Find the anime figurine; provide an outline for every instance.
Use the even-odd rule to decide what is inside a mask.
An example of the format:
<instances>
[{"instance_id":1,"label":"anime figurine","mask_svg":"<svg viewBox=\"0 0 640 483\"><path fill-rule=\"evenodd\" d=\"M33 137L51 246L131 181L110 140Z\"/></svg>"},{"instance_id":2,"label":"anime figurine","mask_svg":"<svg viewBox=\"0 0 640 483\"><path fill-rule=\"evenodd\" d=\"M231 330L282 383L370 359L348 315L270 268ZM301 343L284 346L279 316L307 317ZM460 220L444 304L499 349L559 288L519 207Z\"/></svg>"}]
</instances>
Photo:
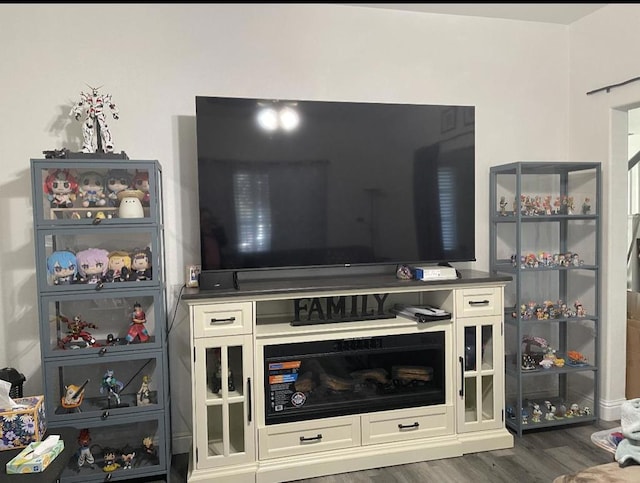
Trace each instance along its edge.
<instances>
[{"instance_id":1,"label":"anime figurine","mask_svg":"<svg viewBox=\"0 0 640 483\"><path fill-rule=\"evenodd\" d=\"M56 169L48 174L43 184L44 193L46 194L52 208L72 208L78 192L78 184L76 180L67 169Z\"/></svg>"},{"instance_id":2,"label":"anime figurine","mask_svg":"<svg viewBox=\"0 0 640 483\"><path fill-rule=\"evenodd\" d=\"M126 447L123 451L121 455L122 462L123 462L122 468L125 469L131 469L132 467L133 460L136 454L135 452L130 449L132 448Z\"/></svg>"},{"instance_id":3,"label":"anime figurine","mask_svg":"<svg viewBox=\"0 0 640 483\"><path fill-rule=\"evenodd\" d=\"M82 467L86 462L90 468L94 468L94 457L90 449L91 438L90 433L88 429L82 429L79 434L77 441L79 445L79 453L77 461L78 468Z\"/></svg>"},{"instance_id":4,"label":"anime figurine","mask_svg":"<svg viewBox=\"0 0 640 483\"><path fill-rule=\"evenodd\" d=\"M582 207L582 214L589 214L591 210L590 198L589 197L585 197Z\"/></svg>"},{"instance_id":5,"label":"anime figurine","mask_svg":"<svg viewBox=\"0 0 640 483\"><path fill-rule=\"evenodd\" d=\"M89 332L84 329L89 328L99 328L94 324L83 321L79 315L75 315L71 321L68 318L61 316L60 319L67 324L68 330L67 335L58 341L58 346L62 349L67 349L67 344L72 343L72 348L76 343L71 341L77 341L81 339L85 342L86 346L91 346L96 347L100 346L95 339Z\"/></svg>"},{"instance_id":6,"label":"anime figurine","mask_svg":"<svg viewBox=\"0 0 640 483\"><path fill-rule=\"evenodd\" d=\"M114 449L108 448L104 448L103 459L104 463L103 470L105 472L112 472L119 468L120 464L116 460L116 454Z\"/></svg>"},{"instance_id":7,"label":"anime figurine","mask_svg":"<svg viewBox=\"0 0 640 483\"><path fill-rule=\"evenodd\" d=\"M109 253L107 250L95 248L90 248L76 253L78 268L78 281L82 283L93 284L101 283L105 276L108 269L109 258L108 257Z\"/></svg>"},{"instance_id":8,"label":"anime figurine","mask_svg":"<svg viewBox=\"0 0 640 483\"><path fill-rule=\"evenodd\" d=\"M119 112L114 103L110 94L103 95L98 93L99 88L90 87L91 93L81 92L79 101L71 108L70 114L78 121L83 114L86 116L82 126L83 138L83 143L82 152L89 153L100 151L107 153L112 153L114 149L113 147L112 136L106 121L105 106L109 107L112 112L113 119L119 119Z\"/></svg>"},{"instance_id":9,"label":"anime figurine","mask_svg":"<svg viewBox=\"0 0 640 483\"><path fill-rule=\"evenodd\" d=\"M120 393L124 386L122 382L117 380L114 375L114 370L107 370L103 376L100 389L100 393L102 394L106 391L108 399L109 407L111 407L111 398L113 397L116 401L117 406L120 406L121 402Z\"/></svg>"},{"instance_id":10,"label":"anime figurine","mask_svg":"<svg viewBox=\"0 0 640 483\"><path fill-rule=\"evenodd\" d=\"M155 458L157 457L157 452L152 439L150 436L148 436L143 438L143 446L145 454L150 457Z\"/></svg>"},{"instance_id":11,"label":"anime figurine","mask_svg":"<svg viewBox=\"0 0 640 483\"><path fill-rule=\"evenodd\" d=\"M151 393L149 384L151 379L148 375L144 375L143 377L141 386L137 394L137 406L145 406L151 404L151 398L150 400Z\"/></svg>"},{"instance_id":12,"label":"anime figurine","mask_svg":"<svg viewBox=\"0 0 640 483\"><path fill-rule=\"evenodd\" d=\"M137 301L134 305L134 310L131 315L131 320L128 332L126 338L127 344L131 344L137 337L141 342L145 342L149 340L149 334L144 324L146 323L146 315L141 306Z\"/></svg>"},{"instance_id":13,"label":"anime figurine","mask_svg":"<svg viewBox=\"0 0 640 483\"><path fill-rule=\"evenodd\" d=\"M109 282L122 282L128 280L131 269L131 258L128 252L122 251L113 251L108 254L108 263L107 270L104 277L104 281Z\"/></svg>"},{"instance_id":14,"label":"anime figurine","mask_svg":"<svg viewBox=\"0 0 640 483\"><path fill-rule=\"evenodd\" d=\"M139 190L125 190L118 193L119 207L118 216L121 218L144 218L144 209L142 204L142 200L145 194Z\"/></svg>"},{"instance_id":15,"label":"anime figurine","mask_svg":"<svg viewBox=\"0 0 640 483\"><path fill-rule=\"evenodd\" d=\"M47 273L51 276L53 285L62 285L71 284L75 282L77 275L77 257L73 252L66 250L59 250L61 251L56 251L47 257Z\"/></svg>"},{"instance_id":16,"label":"anime figurine","mask_svg":"<svg viewBox=\"0 0 640 483\"><path fill-rule=\"evenodd\" d=\"M102 175L94 171L89 171L82 173L79 177L79 196L82 200L82 207L98 207L105 206L107 202L104 185L104 180Z\"/></svg>"},{"instance_id":17,"label":"anime figurine","mask_svg":"<svg viewBox=\"0 0 640 483\"><path fill-rule=\"evenodd\" d=\"M133 188L142 191L144 195L141 201L143 206L149 206L150 200L150 194L149 175L147 171L141 171L137 170L133 178Z\"/></svg>"},{"instance_id":18,"label":"anime figurine","mask_svg":"<svg viewBox=\"0 0 640 483\"><path fill-rule=\"evenodd\" d=\"M151 253L149 248L144 249L135 249L131 254L132 261L131 266L132 272L129 280L136 281L152 280Z\"/></svg>"},{"instance_id":19,"label":"anime figurine","mask_svg":"<svg viewBox=\"0 0 640 483\"><path fill-rule=\"evenodd\" d=\"M61 399L61 403L62 407L66 409L77 410L77 412L80 412L79 408L83 401L84 397L84 390L86 386L89 382L89 378L80 386L71 384L65 387L65 395Z\"/></svg>"},{"instance_id":20,"label":"anime figurine","mask_svg":"<svg viewBox=\"0 0 640 483\"><path fill-rule=\"evenodd\" d=\"M132 177L129 172L123 169L112 169L107 172L105 179L107 193L108 205L112 207L115 207L119 205L118 198L118 194L122 191L130 189L132 182Z\"/></svg>"}]
</instances>

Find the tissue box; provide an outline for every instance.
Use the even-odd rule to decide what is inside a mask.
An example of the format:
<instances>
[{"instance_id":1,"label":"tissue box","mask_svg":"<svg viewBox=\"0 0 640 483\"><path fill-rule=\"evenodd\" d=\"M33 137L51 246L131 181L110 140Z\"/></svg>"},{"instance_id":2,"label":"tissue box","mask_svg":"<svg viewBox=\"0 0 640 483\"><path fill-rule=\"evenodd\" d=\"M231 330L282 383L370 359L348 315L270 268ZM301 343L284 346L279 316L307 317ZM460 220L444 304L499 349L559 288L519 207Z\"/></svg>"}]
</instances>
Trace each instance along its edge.
<instances>
[{"instance_id":1,"label":"tissue box","mask_svg":"<svg viewBox=\"0 0 640 483\"><path fill-rule=\"evenodd\" d=\"M38 473L44 471L49 465L64 449L64 442L60 439L53 447L43 454L37 457L28 458L28 455L42 442L31 443L16 456L6 464L6 470L7 474L17 474Z\"/></svg>"},{"instance_id":2,"label":"tissue box","mask_svg":"<svg viewBox=\"0 0 640 483\"><path fill-rule=\"evenodd\" d=\"M13 399L15 403L25 405L25 408L0 408L0 451L26 447L31 443L41 441L44 436L46 429L46 422L44 404L44 395Z\"/></svg>"}]
</instances>

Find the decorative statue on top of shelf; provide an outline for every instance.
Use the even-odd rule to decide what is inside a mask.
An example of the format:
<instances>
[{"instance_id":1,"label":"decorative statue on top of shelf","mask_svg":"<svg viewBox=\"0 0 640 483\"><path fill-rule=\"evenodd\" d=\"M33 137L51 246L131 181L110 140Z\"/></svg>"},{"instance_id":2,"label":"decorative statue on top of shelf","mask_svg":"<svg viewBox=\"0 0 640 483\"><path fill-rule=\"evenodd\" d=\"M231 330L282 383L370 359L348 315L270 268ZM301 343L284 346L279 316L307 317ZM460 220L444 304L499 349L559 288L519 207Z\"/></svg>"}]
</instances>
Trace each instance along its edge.
<instances>
[{"instance_id":1,"label":"decorative statue on top of shelf","mask_svg":"<svg viewBox=\"0 0 640 483\"><path fill-rule=\"evenodd\" d=\"M117 406L121 405L120 391L122 391L124 384L120 381L115 378L113 370L107 370L103 376L100 389L100 393L103 394L106 390L108 401L108 407L111 407L111 402L112 396L116 401Z\"/></svg>"},{"instance_id":2,"label":"decorative statue on top of shelf","mask_svg":"<svg viewBox=\"0 0 640 483\"><path fill-rule=\"evenodd\" d=\"M79 468L83 466L86 462L90 468L94 468L94 457L90 450L91 438L90 433L88 429L82 429L79 434L77 441L79 445L77 464Z\"/></svg>"},{"instance_id":3,"label":"decorative statue on top of shelf","mask_svg":"<svg viewBox=\"0 0 640 483\"><path fill-rule=\"evenodd\" d=\"M130 281L139 281L152 280L151 250L148 247L143 249L135 249L131 254L132 263L131 265L132 271L130 277Z\"/></svg>"},{"instance_id":4,"label":"decorative statue on top of shelf","mask_svg":"<svg viewBox=\"0 0 640 483\"><path fill-rule=\"evenodd\" d=\"M147 342L150 336L145 326L146 321L146 315L142 308L140 303L136 302L133 307L135 307L131 315L131 320L128 332L126 338L127 344L131 344L137 337L140 342Z\"/></svg>"},{"instance_id":5,"label":"decorative statue on top of shelf","mask_svg":"<svg viewBox=\"0 0 640 483\"><path fill-rule=\"evenodd\" d=\"M108 269L108 256L109 252L104 249L94 248L90 248L76 253L78 266L79 280L80 283L95 284L102 283Z\"/></svg>"},{"instance_id":6,"label":"decorative statue on top of shelf","mask_svg":"<svg viewBox=\"0 0 640 483\"><path fill-rule=\"evenodd\" d=\"M47 258L47 272L51 277L53 285L65 285L74 283L77 275L77 257L72 251L64 250L59 250L52 253Z\"/></svg>"},{"instance_id":7,"label":"decorative statue on top of shelf","mask_svg":"<svg viewBox=\"0 0 640 483\"><path fill-rule=\"evenodd\" d=\"M100 87L96 88L89 86L91 89L91 93L80 92L80 99L71 109L70 114L78 121L83 114L86 116L82 126L83 138L83 143L82 152L87 153L101 152L108 153L113 153L114 150L111 133L106 121L105 106L110 108L114 119L119 119L119 112L116 106L113 102L110 94L101 95L98 91Z\"/></svg>"},{"instance_id":8,"label":"decorative statue on top of shelf","mask_svg":"<svg viewBox=\"0 0 640 483\"><path fill-rule=\"evenodd\" d=\"M104 178L100 173L93 171L87 171L79 175L79 196L82 200L82 207L101 207L107 204L104 183Z\"/></svg>"},{"instance_id":9,"label":"decorative statue on top of shelf","mask_svg":"<svg viewBox=\"0 0 640 483\"><path fill-rule=\"evenodd\" d=\"M113 251L108 254L108 268L104 277L104 281L109 282L122 282L128 280L131 269L131 258L128 252L124 251Z\"/></svg>"},{"instance_id":10,"label":"decorative statue on top of shelf","mask_svg":"<svg viewBox=\"0 0 640 483\"><path fill-rule=\"evenodd\" d=\"M142 191L144 195L141 201L143 206L149 206L150 202L150 196L149 173L146 171L137 170L133 178L133 188Z\"/></svg>"},{"instance_id":11,"label":"decorative statue on top of shelf","mask_svg":"<svg viewBox=\"0 0 640 483\"><path fill-rule=\"evenodd\" d=\"M107 193L108 205L112 207L117 207L119 203L117 195L122 191L130 189L132 184L132 176L127 170L118 168L119 169L112 169L108 171L105 177L105 182Z\"/></svg>"},{"instance_id":12,"label":"decorative statue on top of shelf","mask_svg":"<svg viewBox=\"0 0 640 483\"><path fill-rule=\"evenodd\" d=\"M43 189L46 196L50 203L50 208L72 208L78 192L78 182L68 169L56 169L50 171L43 183Z\"/></svg>"},{"instance_id":13,"label":"decorative statue on top of shelf","mask_svg":"<svg viewBox=\"0 0 640 483\"><path fill-rule=\"evenodd\" d=\"M67 317L59 316L58 319L67 324L68 330L67 335L58 341L58 347L65 350L70 342L72 348L77 348L76 344L79 339L83 340L87 347L91 346L96 347L100 346L95 339L89 332L84 329L89 328L99 328L94 324L82 320L80 315L75 315L71 321Z\"/></svg>"}]
</instances>

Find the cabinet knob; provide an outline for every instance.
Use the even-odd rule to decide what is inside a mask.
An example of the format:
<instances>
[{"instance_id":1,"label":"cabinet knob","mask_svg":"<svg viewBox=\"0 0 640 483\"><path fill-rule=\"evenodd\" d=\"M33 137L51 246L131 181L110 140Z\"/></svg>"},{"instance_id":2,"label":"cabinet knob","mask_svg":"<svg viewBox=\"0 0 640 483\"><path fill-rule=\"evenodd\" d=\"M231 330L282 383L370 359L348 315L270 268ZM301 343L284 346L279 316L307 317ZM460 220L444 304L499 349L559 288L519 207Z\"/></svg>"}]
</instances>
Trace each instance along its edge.
<instances>
[{"instance_id":1,"label":"cabinet knob","mask_svg":"<svg viewBox=\"0 0 640 483\"><path fill-rule=\"evenodd\" d=\"M106 420L109 416L110 415L109 411L104 411L101 416L101 417L102 420Z\"/></svg>"}]
</instances>

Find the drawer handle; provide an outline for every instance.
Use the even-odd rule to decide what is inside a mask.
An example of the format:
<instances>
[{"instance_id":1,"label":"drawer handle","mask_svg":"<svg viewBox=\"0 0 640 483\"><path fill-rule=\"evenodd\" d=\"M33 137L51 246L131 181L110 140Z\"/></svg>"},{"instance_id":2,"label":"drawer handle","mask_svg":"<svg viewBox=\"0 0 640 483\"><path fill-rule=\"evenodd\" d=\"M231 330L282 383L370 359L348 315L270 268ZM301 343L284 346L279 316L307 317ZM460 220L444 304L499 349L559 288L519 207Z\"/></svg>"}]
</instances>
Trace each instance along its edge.
<instances>
[{"instance_id":1,"label":"drawer handle","mask_svg":"<svg viewBox=\"0 0 640 483\"><path fill-rule=\"evenodd\" d=\"M490 301L488 300L484 300L480 301L468 301L469 305L474 306L484 306L489 305Z\"/></svg>"},{"instance_id":2,"label":"drawer handle","mask_svg":"<svg viewBox=\"0 0 640 483\"><path fill-rule=\"evenodd\" d=\"M419 423L417 422L412 423L414 424L408 425L398 424L398 428L400 431L410 429L418 429L419 427Z\"/></svg>"},{"instance_id":3,"label":"drawer handle","mask_svg":"<svg viewBox=\"0 0 640 483\"><path fill-rule=\"evenodd\" d=\"M303 436L300 436L300 441L301 443L314 442L318 442L322 440L322 434L318 434L317 436L307 438Z\"/></svg>"},{"instance_id":4,"label":"drawer handle","mask_svg":"<svg viewBox=\"0 0 640 483\"><path fill-rule=\"evenodd\" d=\"M223 319L212 318L210 321L210 325L213 325L219 323L231 323L235 322L236 318L232 316L232 317L227 318Z\"/></svg>"}]
</instances>

